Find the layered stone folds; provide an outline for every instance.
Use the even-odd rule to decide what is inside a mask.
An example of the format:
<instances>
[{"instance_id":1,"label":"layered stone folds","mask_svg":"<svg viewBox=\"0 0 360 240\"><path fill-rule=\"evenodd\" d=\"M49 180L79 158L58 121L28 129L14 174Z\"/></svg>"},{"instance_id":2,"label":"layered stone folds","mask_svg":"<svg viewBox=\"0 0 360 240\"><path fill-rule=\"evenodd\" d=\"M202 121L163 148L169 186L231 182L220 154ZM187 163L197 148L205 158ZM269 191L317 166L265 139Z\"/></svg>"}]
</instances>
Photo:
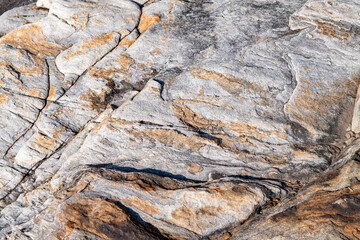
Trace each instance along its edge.
<instances>
[{"instance_id":1,"label":"layered stone folds","mask_svg":"<svg viewBox=\"0 0 360 240\"><path fill-rule=\"evenodd\" d=\"M360 77L359 31L360 5L356 0L240 0L205 1L159 0L144 1L118 0L40 0L36 3L12 9L0 16L0 135L0 239L360 239L359 140L360 125L358 88Z\"/></svg>"}]
</instances>

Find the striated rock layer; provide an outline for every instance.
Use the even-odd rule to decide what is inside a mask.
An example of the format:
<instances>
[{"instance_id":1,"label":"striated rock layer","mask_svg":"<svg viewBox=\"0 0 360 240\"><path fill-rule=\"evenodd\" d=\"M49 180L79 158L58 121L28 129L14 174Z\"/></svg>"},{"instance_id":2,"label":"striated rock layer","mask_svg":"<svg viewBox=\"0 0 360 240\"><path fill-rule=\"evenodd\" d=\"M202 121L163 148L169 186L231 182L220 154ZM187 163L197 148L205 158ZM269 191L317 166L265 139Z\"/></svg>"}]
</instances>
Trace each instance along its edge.
<instances>
[{"instance_id":1,"label":"striated rock layer","mask_svg":"<svg viewBox=\"0 0 360 240\"><path fill-rule=\"evenodd\" d=\"M360 93L360 3L356 0L212 0L208 1L188 0L40 0L32 4L11 9L12 2L2 6L10 10L0 16L0 168L0 239L255 239L360 239Z\"/></svg>"}]
</instances>

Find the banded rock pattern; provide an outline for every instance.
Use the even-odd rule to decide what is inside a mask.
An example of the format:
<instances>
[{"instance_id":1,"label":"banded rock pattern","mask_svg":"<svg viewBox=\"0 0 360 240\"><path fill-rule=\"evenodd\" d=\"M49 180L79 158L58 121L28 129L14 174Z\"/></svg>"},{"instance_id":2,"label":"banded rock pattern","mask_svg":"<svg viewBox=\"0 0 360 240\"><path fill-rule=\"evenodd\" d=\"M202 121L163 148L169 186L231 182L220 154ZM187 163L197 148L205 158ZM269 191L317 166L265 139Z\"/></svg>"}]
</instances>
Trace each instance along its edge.
<instances>
[{"instance_id":1,"label":"banded rock pattern","mask_svg":"<svg viewBox=\"0 0 360 240\"><path fill-rule=\"evenodd\" d=\"M148 1L116 0L40 0L32 4L11 9L0 16L0 126L0 239L360 239L359 158L360 142L359 107L360 59L359 46L360 4L355 0L213 0L209 1L183 0L152 0Z\"/></svg>"}]
</instances>

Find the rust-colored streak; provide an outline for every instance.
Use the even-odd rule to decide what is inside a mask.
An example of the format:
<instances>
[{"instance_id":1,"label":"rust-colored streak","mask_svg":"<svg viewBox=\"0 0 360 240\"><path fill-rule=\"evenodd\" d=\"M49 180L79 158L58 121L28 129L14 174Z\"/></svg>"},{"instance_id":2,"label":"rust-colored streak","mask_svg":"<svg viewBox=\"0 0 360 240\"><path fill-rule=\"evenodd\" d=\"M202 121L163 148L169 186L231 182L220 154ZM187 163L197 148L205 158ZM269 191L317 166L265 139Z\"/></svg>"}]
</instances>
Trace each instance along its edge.
<instances>
[{"instance_id":1,"label":"rust-colored streak","mask_svg":"<svg viewBox=\"0 0 360 240\"><path fill-rule=\"evenodd\" d=\"M139 24L138 29L141 34L148 30L150 28L156 23L159 23L160 21L160 17L159 15L147 16L146 16L144 12L143 12L141 16Z\"/></svg>"},{"instance_id":2,"label":"rust-colored streak","mask_svg":"<svg viewBox=\"0 0 360 240\"><path fill-rule=\"evenodd\" d=\"M106 105L106 92L96 93L90 90L84 94L80 96L80 99L88 103L83 106L84 107L92 109L90 110L95 110L99 113L105 109Z\"/></svg>"},{"instance_id":3,"label":"rust-colored streak","mask_svg":"<svg viewBox=\"0 0 360 240\"><path fill-rule=\"evenodd\" d=\"M192 68L190 71L191 76L195 78L201 79L214 82L218 85L223 89L232 95L232 96L237 97L242 93L249 94L255 96L261 96L261 98L265 100L264 104L270 105L271 103L265 98L270 98L271 96L268 91L264 86L241 79L235 77L229 74L222 74L217 72L199 68Z\"/></svg>"},{"instance_id":4,"label":"rust-colored streak","mask_svg":"<svg viewBox=\"0 0 360 240\"><path fill-rule=\"evenodd\" d=\"M47 136L44 134L38 133L34 139L33 138L33 143L35 144L37 149L43 151L51 150L55 148L57 144L57 143L56 139L51 138Z\"/></svg>"},{"instance_id":5,"label":"rust-colored streak","mask_svg":"<svg viewBox=\"0 0 360 240\"><path fill-rule=\"evenodd\" d=\"M84 55L87 54L89 49L94 49L98 47L102 46L109 42L113 37L114 33L110 33L99 37L86 39L82 41L81 45L80 47L76 47L75 46L74 51L69 51L64 58L68 61L72 58L78 56Z\"/></svg>"},{"instance_id":6,"label":"rust-colored streak","mask_svg":"<svg viewBox=\"0 0 360 240\"><path fill-rule=\"evenodd\" d=\"M338 26L333 25L329 23L321 22L317 20L315 22L317 26L317 27L321 34L336 38L340 40L346 40L350 37L350 33L342 29Z\"/></svg>"},{"instance_id":7,"label":"rust-colored streak","mask_svg":"<svg viewBox=\"0 0 360 240\"><path fill-rule=\"evenodd\" d=\"M122 53L124 54L120 54L118 60L117 59L114 63L118 65L116 68L117 69L122 72L126 72L127 73L130 67L134 62L134 61L128 54Z\"/></svg>"},{"instance_id":8,"label":"rust-colored streak","mask_svg":"<svg viewBox=\"0 0 360 240\"><path fill-rule=\"evenodd\" d=\"M8 95L5 93L1 93L0 96L0 105L4 104L7 100Z\"/></svg>"},{"instance_id":9,"label":"rust-colored streak","mask_svg":"<svg viewBox=\"0 0 360 240\"><path fill-rule=\"evenodd\" d=\"M135 208L150 215L155 215L160 213L161 212L160 209L159 209L151 203L147 201L141 199L135 196L136 197L131 197L122 199L122 203L128 207Z\"/></svg>"},{"instance_id":10,"label":"rust-colored streak","mask_svg":"<svg viewBox=\"0 0 360 240\"><path fill-rule=\"evenodd\" d=\"M64 207L59 217L61 222L63 223L63 227L57 234L57 239L65 239L75 230L91 233L101 238L109 240L122 239L156 239L143 229L138 227L132 222L124 211L114 203L101 199L95 199L81 198L75 202L67 205Z\"/></svg>"},{"instance_id":11,"label":"rust-colored streak","mask_svg":"<svg viewBox=\"0 0 360 240\"><path fill-rule=\"evenodd\" d=\"M72 20L80 26L78 30L80 30L80 31L84 29L87 25L89 20L89 15L86 13L85 12L81 12L81 15L74 15L72 16Z\"/></svg>"},{"instance_id":12,"label":"rust-colored streak","mask_svg":"<svg viewBox=\"0 0 360 240\"><path fill-rule=\"evenodd\" d=\"M359 178L360 163L353 161L342 167L342 168L329 173L322 178L319 182L313 185L309 186L308 190L310 195L302 202L286 210L271 217L268 222L276 225L280 228L287 225L296 226L292 231L304 230L312 232L320 231L320 229L325 229L330 226L340 232L349 239L360 239L360 185L357 179ZM337 186L342 186L336 190L332 189Z\"/></svg>"},{"instance_id":13,"label":"rust-colored streak","mask_svg":"<svg viewBox=\"0 0 360 240\"><path fill-rule=\"evenodd\" d=\"M357 75L350 79L345 77L333 80L330 86L327 84L323 84L328 81L318 81L308 80L301 78L297 87L298 94L296 94L289 104L285 105L285 109L287 112L291 112L293 119L299 122L302 122L309 132L314 132L314 127L323 131L329 131L331 126L323 123L330 120L329 119L334 118L330 113L336 109L339 113L336 119L332 119L335 123L337 120L337 128L331 130L336 131L339 135L346 131L346 129L350 124L353 107L351 100L352 98L356 98L357 90L359 83L359 78ZM320 89L321 91L315 91L312 89ZM325 91L322 89L332 89L329 91Z\"/></svg>"},{"instance_id":14,"label":"rust-colored streak","mask_svg":"<svg viewBox=\"0 0 360 240\"><path fill-rule=\"evenodd\" d=\"M50 84L49 88L49 92L47 100L48 98L48 100L52 100L55 95L55 87L54 86Z\"/></svg>"},{"instance_id":15,"label":"rust-colored streak","mask_svg":"<svg viewBox=\"0 0 360 240\"><path fill-rule=\"evenodd\" d=\"M168 177L159 176L148 173L140 173L136 172L126 173L121 173L114 171L103 171L100 173L101 177L102 177L113 182L125 181L132 184L135 187L143 191L152 192L160 190L174 190L184 188L184 185L180 182Z\"/></svg>"},{"instance_id":16,"label":"rust-colored streak","mask_svg":"<svg viewBox=\"0 0 360 240\"><path fill-rule=\"evenodd\" d=\"M127 37L124 38L120 41L119 46L126 47L124 48L128 48L137 40L135 39L130 39Z\"/></svg>"},{"instance_id":17,"label":"rust-colored streak","mask_svg":"<svg viewBox=\"0 0 360 240\"><path fill-rule=\"evenodd\" d=\"M161 50L157 48L156 48L148 53L150 53L150 55L155 56L160 55L161 54Z\"/></svg>"},{"instance_id":18,"label":"rust-colored streak","mask_svg":"<svg viewBox=\"0 0 360 240\"><path fill-rule=\"evenodd\" d=\"M267 137L272 136L282 139L285 139L286 133L284 129L278 129L278 131L271 131L262 129L261 126L256 125L251 123L235 122L235 123L213 120L204 118L203 116L195 112L186 106L184 105L173 105L172 108L173 113L177 116L180 122L187 126L191 129L196 130L201 130L206 131L211 133L214 138L207 141L201 141L204 143L210 143L218 145L220 147L227 149L231 149L235 154L242 155L247 154L242 151L235 146L240 142L247 144L252 144L251 142L253 138L261 140ZM285 159L275 154L269 154L267 157L279 163L285 161ZM233 136L226 135L221 133L225 129L234 133Z\"/></svg>"},{"instance_id":19,"label":"rust-colored streak","mask_svg":"<svg viewBox=\"0 0 360 240\"><path fill-rule=\"evenodd\" d=\"M0 39L0 44L7 44L19 49L25 49L35 55L42 56L56 56L60 51L64 47L58 45L47 42L44 37L41 30L40 26L36 24L28 25L21 28L14 30Z\"/></svg>"},{"instance_id":20,"label":"rust-colored streak","mask_svg":"<svg viewBox=\"0 0 360 240\"><path fill-rule=\"evenodd\" d=\"M194 112L189 108L184 105L172 105L172 110L174 114L178 117L180 122L192 128L197 129L201 129L214 130L222 128L225 124L219 121L213 121L205 119L203 116Z\"/></svg>"},{"instance_id":21,"label":"rust-colored streak","mask_svg":"<svg viewBox=\"0 0 360 240\"><path fill-rule=\"evenodd\" d=\"M35 6L30 9L32 10L37 10L47 12L49 12L49 9L41 7Z\"/></svg>"},{"instance_id":22,"label":"rust-colored streak","mask_svg":"<svg viewBox=\"0 0 360 240\"><path fill-rule=\"evenodd\" d=\"M42 74L42 63L41 59L35 56L32 56L35 63L33 66L27 67L25 66L15 67L9 62L0 62L0 73L5 75L8 81L9 80L17 86L19 90L26 94L30 96L38 97L42 97L40 95L40 89L38 88L33 88L27 89L29 88L25 86L14 76L12 68L21 73L29 75L29 76ZM0 86L2 86L5 84L2 82L0 82Z\"/></svg>"},{"instance_id":23,"label":"rust-colored streak","mask_svg":"<svg viewBox=\"0 0 360 240\"><path fill-rule=\"evenodd\" d=\"M83 43L81 47L81 49L85 50L100 46L104 45L105 44L110 40L111 40L114 34L112 33L110 33L99 37L87 39L83 41Z\"/></svg>"},{"instance_id":24,"label":"rust-colored streak","mask_svg":"<svg viewBox=\"0 0 360 240\"><path fill-rule=\"evenodd\" d=\"M187 169L189 173L194 174L198 173L202 171L203 171L203 169L199 164L193 163L186 163L186 166L189 168Z\"/></svg>"},{"instance_id":25,"label":"rust-colored streak","mask_svg":"<svg viewBox=\"0 0 360 240\"><path fill-rule=\"evenodd\" d=\"M66 132L66 129L63 127L59 127L61 128L51 130L51 136L46 135L46 134L39 131L32 140L38 150L44 151L51 150L55 149L58 144L60 136L61 134Z\"/></svg>"},{"instance_id":26,"label":"rust-colored streak","mask_svg":"<svg viewBox=\"0 0 360 240\"><path fill-rule=\"evenodd\" d=\"M123 76L124 77L129 77L130 74L129 71L131 65L134 64L134 60L128 55L124 53L119 55L118 59L112 62L113 63L113 67L108 68L104 69L96 68L91 68L89 71L89 76L93 78L102 78L108 80L109 80L114 77L115 73Z\"/></svg>"},{"instance_id":27,"label":"rust-colored streak","mask_svg":"<svg viewBox=\"0 0 360 240\"><path fill-rule=\"evenodd\" d=\"M147 0L149 1L145 2L144 6L147 6L153 3L155 0Z\"/></svg>"},{"instance_id":28,"label":"rust-colored streak","mask_svg":"<svg viewBox=\"0 0 360 240\"><path fill-rule=\"evenodd\" d=\"M197 151L202 147L204 146L206 141L210 141L207 139L195 136L186 136L177 132L177 131L172 130L168 129L150 129L152 130L143 131L127 130L129 133L136 137L149 139L150 140L156 140L167 146L171 146L182 149L184 148L187 149L192 149L193 151Z\"/></svg>"},{"instance_id":29,"label":"rust-colored streak","mask_svg":"<svg viewBox=\"0 0 360 240\"><path fill-rule=\"evenodd\" d=\"M170 213L172 217L169 222L192 231L198 234L202 235L204 229L215 226L216 218L229 214L233 211L239 213L243 213L243 206L249 206L250 208L257 204L257 201L255 195L245 187L241 186L231 185L230 186L215 188L209 188L205 191L190 191L184 194L180 199L183 205ZM198 199L199 206L194 207L187 203L193 199Z\"/></svg>"}]
</instances>

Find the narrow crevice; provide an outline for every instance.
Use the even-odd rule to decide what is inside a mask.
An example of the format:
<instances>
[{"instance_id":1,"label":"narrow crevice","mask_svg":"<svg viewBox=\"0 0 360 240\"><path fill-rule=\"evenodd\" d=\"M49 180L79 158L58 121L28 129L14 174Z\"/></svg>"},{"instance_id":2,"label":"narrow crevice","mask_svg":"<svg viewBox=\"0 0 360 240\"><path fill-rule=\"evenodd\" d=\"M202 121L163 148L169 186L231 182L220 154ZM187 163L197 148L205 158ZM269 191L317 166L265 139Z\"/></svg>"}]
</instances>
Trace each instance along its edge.
<instances>
[{"instance_id":1,"label":"narrow crevice","mask_svg":"<svg viewBox=\"0 0 360 240\"><path fill-rule=\"evenodd\" d=\"M324 171L320 175L320 176L306 185L302 186L298 189L292 194L288 194L285 198L277 200L275 204L269 206L269 204L266 209L260 209L252 214L248 219L241 224L233 227L228 228L222 231L222 233L227 231L233 233L239 233L243 229L248 229L252 227L252 223L260 222L264 221L269 217L292 208L296 208L296 205L299 204L298 195L306 193L307 189L311 188L313 185L322 183L324 178L325 177L343 166L351 161L357 161L359 155L360 149L360 139L356 139L352 145L341 151L341 152L338 156L336 161ZM213 236L219 236L222 234L219 232Z\"/></svg>"},{"instance_id":2,"label":"narrow crevice","mask_svg":"<svg viewBox=\"0 0 360 240\"><path fill-rule=\"evenodd\" d=\"M15 201L21 193L25 193L32 190L36 188L38 184L34 185L33 183L28 189L24 189L23 183L31 179L34 175L36 171L43 163L63 149L80 133L87 128L89 124L93 121L94 117L86 123L78 132L74 132L74 135L62 143L61 143L59 147L42 159L35 164L29 169L24 173L21 179L12 189L7 192L5 196L0 199L1 202L6 205L10 204ZM4 155L4 158L8 159L8 155L11 149L27 134L35 127L40 118L41 114L43 114L43 110L51 103L59 103L58 100L59 100L68 93L81 77L82 77L95 65L104 58L115 49L118 47L122 39L119 38L118 42L115 47L105 54L95 63L91 66L79 76L76 79L68 89L66 89L62 95L54 101L49 100L49 94L51 85L50 80L50 70L49 65L47 59L44 59L44 63L46 67L47 74L48 86L46 95L44 99L31 96L24 94L18 94L26 97L40 99L44 101L43 107L39 111L35 120L23 134L15 140L11 146L7 150ZM138 26L136 26L133 31L137 31ZM132 32L128 33L124 38L131 34ZM157 234L154 227L153 233ZM139 18L138 25L140 22ZM46 180L49 181L51 178ZM15 92L11 94L16 94ZM63 126L65 124L60 124Z\"/></svg>"},{"instance_id":3,"label":"narrow crevice","mask_svg":"<svg viewBox=\"0 0 360 240\"><path fill-rule=\"evenodd\" d=\"M142 218L134 211L130 208L126 207L125 205L120 202L122 201L117 201L110 199L108 199L106 200L115 204L123 210L129 217L130 221L134 224L139 228L143 230L143 231L155 236L156 237L161 240L166 240L170 238L168 238L163 236L159 230L154 226L142 220Z\"/></svg>"},{"instance_id":4,"label":"narrow crevice","mask_svg":"<svg viewBox=\"0 0 360 240\"><path fill-rule=\"evenodd\" d=\"M76 79L72 82L71 86L70 86L53 102L58 103L61 99L61 98L67 94L72 88L74 86L75 86L79 79L87 74L89 70L93 67L99 62L118 47L121 41L121 39L118 39L118 43L109 51L105 54L97 61L93 64L80 75L76 77Z\"/></svg>"},{"instance_id":5,"label":"narrow crevice","mask_svg":"<svg viewBox=\"0 0 360 240\"><path fill-rule=\"evenodd\" d=\"M45 95L44 103L43 107L40 109L35 120L21 136L16 139L13 143L6 151L3 158L9 160L7 156L10 150L14 147L17 142L25 136L30 131L31 131L37 121L39 120L43 110L47 107L48 103L47 99L49 96L50 89L51 85L50 80L50 75L49 71L50 71L49 65L47 61L45 58L44 63L46 67L47 75L47 84L48 82L46 97Z\"/></svg>"},{"instance_id":6,"label":"narrow crevice","mask_svg":"<svg viewBox=\"0 0 360 240\"><path fill-rule=\"evenodd\" d=\"M250 185L255 188L261 189L269 200L263 204L256 206L252 214L245 220L240 223L240 225L252 220L255 217L262 213L262 210L269 207L275 206L280 202L280 197L269 189L262 185L263 178L255 178L243 176L229 176L226 180L225 178L210 182L198 182L188 179L182 179L176 180L172 177L167 177L162 174L158 174L155 172L138 171L135 169L128 169L110 166L112 164L101 164L97 165L88 165L93 169L89 171L88 169L81 170L77 175L76 181L71 181L70 185L63 188L64 189L70 188L74 186L89 174L94 174L99 175L103 178L114 182L130 182L133 184L138 184L140 188L159 190L159 191L166 190L197 189L195 190L208 189L213 186L219 187L219 184L226 184L231 182L235 185L243 184ZM117 202L124 211L130 216L134 217L136 221L147 229L155 230L154 234L158 233L156 227L153 229L149 227L147 222L143 221L141 217L134 211L130 208L128 208L120 202ZM228 227L216 231L206 236L203 236L202 239L207 239L212 236L218 235L224 232L231 233L232 229L238 227L239 225ZM265 181L273 181L273 179L265 179ZM273 184L273 187L281 188L281 187ZM254 182L254 180L259 180L259 182ZM264 187L266 188L264 192Z\"/></svg>"},{"instance_id":7,"label":"narrow crevice","mask_svg":"<svg viewBox=\"0 0 360 240\"><path fill-rule=\"evenodd\" d=\"M91 124L92 120L89 120L82 128L67 140L60 144L60 146L47 156L46 156L41 160L39 161L25 173L21 180L17 183L15 187L8 191L8 192L5 196L0 199L0 203L5 203L6 205L10 204L15 201L21 193L17 192L17 195L10 198L11 194L18 188L22 186L20 185L25 181L30 178L34 175L36 170L45 162L67 146L69 142L71 142L74 138L78 136L78 134L88 127L89 124ZM31 189L27 189L24 192L30 191L34 189L39 185L43 183L39 183L36 185L31 185ZM47 179L48 182L51 179ZM10 199L10 201L8 200L6 199Z\"/></svg>"},{"instance_id":8,"label":"narrow crevice","mask_svg":"<svg viewBox=\"0 0 360 240\"><path fill-rule=\"evenodd\" d=\"M25 97L34 99L43 100L47 100L41 97L38 97L25 94L18 92L14 92L10 89L5 87L1 87L1 91L2 90L8 94L12 95L16 95Z\"/></svg>"},{"instance_id":9,"label":"narrow crevice","mask_svg":"<svg viewBox=\"0 0 360 240\"><path fill-rule=\"evenodd\" d=\"M26 173L21 171L17 168L16 168L13 166L6 164L0 163L0 167L10 168L15 171L22 174L24 174ZM5 184L4 186L6 186Z\"/></svg>"},{"instance_id":10,"label":"narrow crevice","mask_svg":"<svg viewBox=\"0 0 360 240\"><path fill-rule=\"evenodd\" d=\"M34 123L29 120L25 118L21 115L10 110L7 111L13 114L22 120L28 123L28 124L32 124Z\"/></svg>"},{"instance_id":11,"label":"narrow crevice","mask_svg":"<svg viewBox=\"0 0 360 240\"><path fill-rule=\"evenodd\" d=\"M69 23L65 20L61 18L52 12L51 11L51 15L52 15L64 23L72 28L73 28L73 29L76 33L76 27ZM72 35L71 33L70 37Z\"/></svg>"},{"instance_id":12,"label":"narrow crevice","mask_svg":"<svg viewBox=\"0 0 360 240\"><path fill-rule=\"evenodd\" d=\"M97 61L88 68L80 75L77 77L70 87L63 92L55 101L56 102L57 102L70 91L71 88L77 83L80 78L86 75L91 68L93 68L93 67L107 56L113 52L116 48L118 48L122 40L129 36L135 31L139 32L138 27L140 23L141 19L142 11L143 6L137 3L135 4L139 5L141 13L138 20L137 24L132 31L131 31L126 35L122 37L122 35L118 40L118 42L115 47L114 47L105 54ZM141 35L140 35L134 40L136 41ZM115 109L120 106L114 106ZM109 98L109 97L110 96L106 97ZM56 14L55 16L57 17ZM109 100L108 102L110 102Z\"/></svg>"},{"instance_id":13,"label":"narrow crevice","mask_svg":"<svg viewBox=\"0 0 360 240\"><path fill-rule=\"evenodd\" d=\"M17 76L14 77L17 79L22 85L23 83L23 81L21 79L21 73L14 68L11 64L7 65L7 66L11 71L9 72L14 72Z\"/></svg>"},{"instance_id":14,"label":"narrow crevice","mask_svg":"<svg viewBox=\"0 0 360 240\"><path fill-rule=\"evenodd\" d=\"M122 167L112 164L89 164L88 167L96 172L102 173L106 173L108 171L109 173L130 174L138 174L136 175L140 178L138 179L144 178L141 175L142 173L146 175L153 176L157 178L164 178L171 179L171 181L185 181L189 183L193 188L195 186L192 184L204 184L208 182L206 181L202 181L186 178L185 176L181 175L175 175L169 172L167 172L155 169L138 169L130 167Z\"/></svg>"},{"instance_id":15,"label":"narrow crevice","mask_svg":"<svg viewBox=\"0 0 360 240\"><path fill-rule=\"evenodd\" d=\"M78 131L72 128L61 121L57 119L56 118L56 122L65 129L69 131L67 132L71 132L76 134L77 132L78 134ZM42 113L45 114L43 115L49 118L52 118L50 117L45 113ZM36 126L37 126L36 122L35 125ZM38 128L39 130L39 127Z\"/></svg>"},{"instance_id":16,"label":"narrow crevice","mask_svg":"<svg viewBox=\"0 0 360 240\"><path fill-rule=\"evenodd\" d=\"M293 88L291 93L286 102L284 103L283 108L283 113L284 117L288 122L292 122L287 114L285 109L287 105L290 101L291 100L298 85L298 81L296 76L297 76L295 68L290 57L284 55L283 58L287 64L291 75L291 81L290 86Z\"/></svg>"}]
</instances>

